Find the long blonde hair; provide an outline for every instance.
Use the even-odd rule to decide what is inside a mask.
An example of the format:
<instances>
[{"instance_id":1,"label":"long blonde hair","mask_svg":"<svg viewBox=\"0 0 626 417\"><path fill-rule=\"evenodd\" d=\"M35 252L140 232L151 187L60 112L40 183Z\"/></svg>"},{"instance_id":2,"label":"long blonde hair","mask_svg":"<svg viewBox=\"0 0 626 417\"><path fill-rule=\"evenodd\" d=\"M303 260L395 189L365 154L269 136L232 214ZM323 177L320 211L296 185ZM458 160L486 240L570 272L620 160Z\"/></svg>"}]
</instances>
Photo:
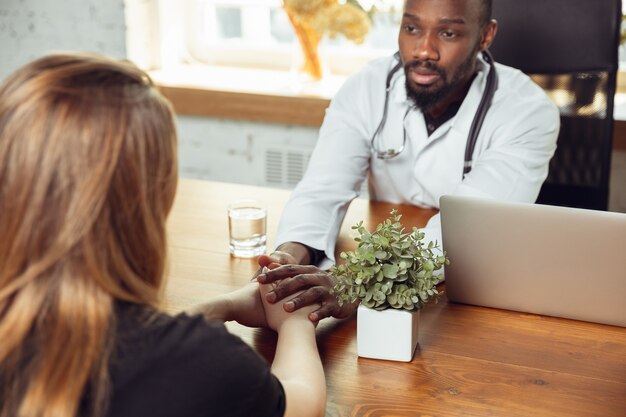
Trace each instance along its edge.
<instances>
[{"instance_id":1,"label":"long blonde hair","mask_svg":"<svg viewBox=\"0 0 626 417\"><path fill-rule=\"evenodd\" d=\"M157 91L146 74L131 64L93 55L55 54L32 62L11 75L0 89L0 417L72 417L78 414L101 415L107 400L108 378L107 368L115 329L114 300L120 300L151 306L157 305L164 273L166 249L165 221L173 202L177 178L175 126L170 105Z\"/></svg>"}]
</instances>

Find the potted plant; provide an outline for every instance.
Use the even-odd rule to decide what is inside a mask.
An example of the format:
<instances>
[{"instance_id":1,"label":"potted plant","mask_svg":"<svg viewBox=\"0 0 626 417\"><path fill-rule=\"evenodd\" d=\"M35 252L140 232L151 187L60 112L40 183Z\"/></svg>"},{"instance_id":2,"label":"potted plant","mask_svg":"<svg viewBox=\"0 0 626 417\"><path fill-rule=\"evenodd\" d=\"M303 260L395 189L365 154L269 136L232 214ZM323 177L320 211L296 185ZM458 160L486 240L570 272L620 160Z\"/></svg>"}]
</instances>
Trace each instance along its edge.
<instances>
[{"instance_id":1,"label":"potted plant","mask_svg":"<svg viewBox=\"0 0 626 417\"><path fill-rule=\"evenodd\" d=\"M449 262L439 245L433 242L424 243L424 233L414 227L407 233L400 222L401 215L392 209L390 217L376 227L372 234L364 227L362 221L351 228L360 234L355 239L358 243L358 247L355 251L343 252L339 255L346 263L331 267L331 271L337 280L332 290L340 304L361 300L357 313L357 356L381 359L404 361L411 361L417 344L419 310L432 298L438 299L440 295L436 287L441 277L436 272Z\"/></svg>"}]
</instances>

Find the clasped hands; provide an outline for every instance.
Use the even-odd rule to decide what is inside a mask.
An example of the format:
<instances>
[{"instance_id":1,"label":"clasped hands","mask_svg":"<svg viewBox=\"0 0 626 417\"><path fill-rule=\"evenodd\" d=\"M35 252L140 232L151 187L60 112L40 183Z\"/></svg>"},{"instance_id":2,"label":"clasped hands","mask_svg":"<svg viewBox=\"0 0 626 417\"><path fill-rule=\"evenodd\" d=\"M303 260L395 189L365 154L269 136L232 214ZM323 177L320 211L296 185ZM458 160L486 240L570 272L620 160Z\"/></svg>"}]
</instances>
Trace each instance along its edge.
<instances>
[{"instance_id":1,"label":"clasped hands","mask_svg":"<svg viewBox=\"0 0 626 417\"><path fill-rule=\"evenodd\" d=\"M318 321L326 317L345 318L355 311L358 303L339 305L335 296L328 292L336 282L329 272L312 265L297 265L294 257L286 252L276 251L269 255L262 255L258 261L260 268L256 275L256 281L222 297L217 303L208 303L203 306L202 311L207 318L220 318L226 321L232 320L249 327L269 327L278 332L285 321L300 320L316 325Z\"/></svg>"}]
</instances>

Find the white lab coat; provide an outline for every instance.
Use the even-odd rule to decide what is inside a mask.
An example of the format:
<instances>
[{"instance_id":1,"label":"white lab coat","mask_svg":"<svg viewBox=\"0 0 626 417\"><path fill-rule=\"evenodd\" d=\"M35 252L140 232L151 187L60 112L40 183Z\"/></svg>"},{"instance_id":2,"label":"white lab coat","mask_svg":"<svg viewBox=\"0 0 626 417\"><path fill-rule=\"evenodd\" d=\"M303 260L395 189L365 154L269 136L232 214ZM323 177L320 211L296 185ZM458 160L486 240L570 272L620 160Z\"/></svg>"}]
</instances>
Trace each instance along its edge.
<instances>
[{"instance_id":1,"label":"white lab coat","mask_svg":"<svg viewBox=\"0 0 626 417\"><path fill-rule=\"evenodd\" d=\"M294 191L284 210L279 226L276 245L290 241L300 242L325 252L326 258L319 267L328 268L334 261L335 243L348 206L358 194L362 183L369 176L370 199L374 200L438 208L440 196L447 194L487 197L510 201L534 202L547 175L549 162L555 150L559 126L559 111L543 91L519 70L497 64L498 86L477 140L471 172L462 180L465 147L469 130L485 87L489 67L480 57L479 70L457 114L428 136L423 115L419 110L413 108L406 113L410 105L406 95L404 70L400 69L392 79L387 120L381 134L377 138L377 149L398 149L403 142L403 123L407 136L406 147L400 155L390 160L379 160L371 149L370 140L382 118L387 74L396 62L392 56L374 61L347 80L331 102L320 130L319 138L305 175ZM441 241L440 220L436 214L423 229L427 241Z\"/></svg>"}]
</instances>

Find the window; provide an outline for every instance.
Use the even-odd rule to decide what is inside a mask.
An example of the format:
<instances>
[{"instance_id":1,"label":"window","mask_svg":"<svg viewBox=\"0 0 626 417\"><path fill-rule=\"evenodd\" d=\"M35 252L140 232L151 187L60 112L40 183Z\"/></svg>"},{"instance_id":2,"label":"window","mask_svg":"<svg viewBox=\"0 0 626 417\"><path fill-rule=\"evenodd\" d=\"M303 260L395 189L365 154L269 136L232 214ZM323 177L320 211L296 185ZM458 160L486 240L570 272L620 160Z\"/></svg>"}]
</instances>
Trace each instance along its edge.
<instances>
[{"instance_id":1,"label":"window","mask_svg":"<svg viewBox=\"0 0 626 417\"><path fill-rule=\"evenodd\" d=\"M280 0L194 0L193 5L193 31L194 35L190 37L189 48L190 55L199 61L212 64L219 64L288 70L293 64L293 58L298 52L298 43L291 25ZM319 51L328 61L332 73L341 74L349 74L357 67L374 58L393 53L397 47L397 34L402 1L362 2L365 6L376 5L378 10L372 17L372 27L363 45L356 45L339 35L334 39L324 39Z\"/></svg>"},{"instance_id":2,"label":"window","mask_svg":"<svg viewBox=\"0 0 626 417\"><path fill-rule=\"evenodd\" d=\"M299 47L295 34L280 0L183 0L175 2L170 0L126 0L129 52L131 58L152 68L183 64L205 64L283 70L288 71L294 64L294 59ZM375 7L376 11L372 15L372 25L364 43L359 46L339 35L334 39L324 38L319 49L322 56L329 64L331 73L345 75L349 74L371 59L393 53L397 48L397 36L403 0L361 0L360 4L367 8ZM152 30L143 29L143 42L138 41L142 36L135 28L148 23L150 15L154 21ZM147 48L148 44L158 44Z\"/></svg>"}]
</instances>

